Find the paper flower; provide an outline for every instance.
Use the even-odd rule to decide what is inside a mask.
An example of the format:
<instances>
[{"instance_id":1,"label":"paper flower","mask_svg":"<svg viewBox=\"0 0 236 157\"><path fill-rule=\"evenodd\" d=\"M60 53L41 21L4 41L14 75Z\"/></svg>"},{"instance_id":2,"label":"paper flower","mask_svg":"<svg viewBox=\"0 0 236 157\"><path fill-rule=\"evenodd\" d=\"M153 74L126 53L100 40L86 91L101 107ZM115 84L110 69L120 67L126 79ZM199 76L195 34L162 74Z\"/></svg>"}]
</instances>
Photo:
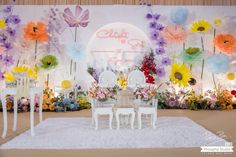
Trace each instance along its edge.
<instances>
[{"instance_id":1,"label":"paper flower","mask_svg":"<svg viewBox=\"0 0 236 157\"><path fill-rule=\"evenodd\" d=\"M67 50L66 52L69 57L73 60L75 61L79 61L84 58L84 53L82 49L78 44L74 43L71 44L70 43L68 47L67 45Z\"/></svg>"},{"instance_id":2,"label":"paper flower","mask_svg":"<svg viewBox=\"0 0 236 157\"><path fill-rule=\"evenodd\" d=\"M228 71L229 67L229 60L228 56L227 56L223 54L218 54L211 56L207 58L206 63L206 65L209 71L216 74L225 73Z\"/></svg>"},{"instance_id":3,"label":"paper flower","mask_svg":"<svg viewBox=\"0 0 236 157\"><path fill-rule=\"evenodd\" d=\"M58 64L58 61L56 57L52 55L48 55L44 56L44 57L40 59L40 67L46 70L50 70L55 68Z\"/></svg>"},{"instance_id":4,"label":"paper flower","mask_svg":"<svg viewBox=\"0 0 236 157\"><path fill-rule=\"evenodd\" d=\"M14 74L24 73L27 74L28 77L33 79L36 80L37 78L37 73L35 68L31 68L25 65L21 66L15 66L12 71Z\"/></svg>"},{"instance_id":5,"label":"paper flower","mask_svg":"<svg viewBox=\"0 0 236 157\"><path fill-rule=\"evenodd\" d=\"M186 86L188 86L188 82L189 82L192 76L190 73L190 69L188 68L183 64L173 63L171 67L171 74L169 76L171 80L174 84L178 84L178 86L188 87Z\"/></svg>"},{"instance_id":6,"label":"paper flower","mask_svg":"<svg viewBox=\"0 0 236 157\"><path fill-rule=\"evenodd\" d=\"M201 48L192 47L190 47L188 48L183 51L181 55L182 57L183 62L189 64L193 64L198 61L200 61L203 57L202 53L200 49Z\"/></svg>"},{"instance_id":7,"label":"paper flower","mask_svg":"<svg viewBox=\"0 0 236 157\"><path fill-rule=\"evenodd\" d=\"M161 67L162 68L157 68L156 71L157 76L162 77L164 77L166 73L165 74L165 69Z\"/></svg>"},{"instance_id":8,"label":"paper flower","mask_svg":"<svg viewBox=\"0 0 236 157\"><path fill-rule=\"evenodd\" d=\"M6 20L7 23L19 24L21 20L20 19L18 15L13 15L9 16Z\"/></svg>"},{"instance_id":9,"label":"paper flower","mask_svg":"<svg viewBox=\"0 0 236 157\"><path fill-rule=\"evenodd\" d=\"M63 15L64 18L67 23L70 27L80 27L78 26L86 27L88 25L89 21L88 22L89 16L89 12L87 8L83 13L83 10L78 4L75 9L75 15L73 15L72 11L68 8L65 9Z\"/></svg>"},{"instance_id":10,"label":"paper flower","mask_svg":"<svg viewBox=\"0 0 236 157\"><path fill-rule=\"evenodd\" d=\"M122 90L126 90L128 83L128 79L127 75L123 74L125 73L121 73L118 75L117 84L121 86Z\"/></svg>"},{"instance_id":11,"label":"paper flower","mask_svg":"<svg viewBox=\"0 0 236 157\"><path fill-rule=\"evenodd\" d=\"M179 8L172 9L170 16L170 19L173 23L181 25L181 24L185 24L186 21L188 16L188 11L187 9L182 7L177 7Z\"/></svg>"},{"instance_id":12,"label":"paper flower","mask_svg":"<svg viewBox=\"0 0 236 157\"><path fill-rule=\"evenodd\" d=\"M6 50L5 47L1 46L0 47L0 54L1 54Z\"/></svg>"},{"instance_id":13,"label":"paper flower","mask_svg":"<svg viewBox=\"0 0 236 157\"><path fill-rule=\"evenodd\" d=\"M233 35L229 34L219 34L215 37L214 42L215 46L218 50L227 54L230 54L236 51L236 39Z\"/></svg>"},{"instance_id":14,"label":"paper flower","mask_svg":"<svg viewBox=\"0 0 236 157\"><path fill-rule=\"evenodd\" d=\"M229 73L228 72L226 76L227 78L227 79L231 81L235 79L235 77L236 77L234 73L230 72Z\"/></svg>"},{"instance_id":15,"label":"paper flower","mask_svg":"<svg viewBox=\"0 0 236 157\"><path fill-rule=\"evenodd\" d=\"M42 22L30 22L25 26L24 31L24 38L29 40L42 41L48 41L48 36L46 24Z\"/></svg>"},{"instance_id":16,"label":"paper flower","mask_svg":"<svg viewBox=\"0 0 236 157\"><path fill-rule=\"evenodd\" d=\"M15 80L14 75L12 73L8 72L4 74L5 80L7 82L14 82Z\"/></svg>"},{"instance_id":17,"label":"paper flower","mask_svg":"<svg viewBox=\"0 0 236 157\"><path fill-rule=\"evenodd\" d=\"M211 26L208 21L204 20L199 20L197 21L192 23L191 28L192 31L195 32L199 32L203 33L208 31L211 27Z\"/></svg>"},{"instance_id":18,"label":"paper flower","mask_svg":"<svg viewBox=\"0 0 236 157\"><path fill-rule=\"evenodd\" d=\"M8 67L14 64L14 61L13 56L6 55L4 59L3 60L6 66Z\"/></svg>"},{"instance_id":19,"label":"paper flower","mask_svg":"<svg viewBox=\"0 0 236 157\"><path fill-rule=\"evenodd\" d=\"M0 19L0 29L5 29L6 28L6 24L4 19Z\"/></svg>"},{"instance_id":20,"label":"paper flower","mask_svg":"<svg viewBox=\"0 0 236 157\"><path fill-rule=\"evenodd\" d=\"M63 80L61 83L62 90L63 89L68 89L72 87L72 82L69 80Z\"/></svg>"},{"instance_id":21,"label":"paper flower","mask_svg":"<svg viewBox=\"0 0 236 157\"><path fill-rule=\"evenodd\" d=\"M163 57L161 61L162 65L163 65L167 66L171 64L171 59L168 57L164 57L164 59Z\"/></svg>"},{"instance_id":22,"label":"paper flower","mask_svg":"<svg viewBox=\"0 0 236 157\"><path fill-rule=\"evenodd\" d=\"M165 40L170 43L180 43L184 42L187 36L187 34L183 27L179 25L175 25L173 26L169 26L165 27L163 31L162 30L162 34Z\"/></svg>"},{"instance_id":23,"label":"paper flower","mask_svg":"<svg viewBox=\"0 0 236 157\"><path fill-rule=\"evenodd\" d=\"M0 71L0 81L3 81L5 79L4 74L4 72Z\"/></svg>"}]
</instances>

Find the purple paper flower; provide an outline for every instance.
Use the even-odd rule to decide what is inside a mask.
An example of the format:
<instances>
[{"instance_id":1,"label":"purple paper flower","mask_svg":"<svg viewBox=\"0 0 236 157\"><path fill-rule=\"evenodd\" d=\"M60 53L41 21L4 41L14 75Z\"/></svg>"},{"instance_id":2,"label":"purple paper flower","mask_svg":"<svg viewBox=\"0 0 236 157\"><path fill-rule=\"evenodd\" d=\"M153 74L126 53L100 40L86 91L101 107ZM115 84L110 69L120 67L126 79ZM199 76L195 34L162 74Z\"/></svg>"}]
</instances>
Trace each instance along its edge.
<instances>
[{"instance_id":1,"label":"purple paper flower","mask_svg":"<svg viewBox=\"0 0 236 157\"><path fill-rule=\"evenodd\" d=\"M147 13L146 16L147 19L151 19L152 18L152 14L151 13Z\"/></svg>"},{"instance_id":2,"label":"purple paper flower","mask_svg":"<svg viewBox=\"0 0 236 157\"><path fill-rule=\"evenodd\" d=\"M4 80L5 79L4 74L5 73L0 71L0 81Z\"/></svg>"},{"instance_id":3,"label":"purple paper flower","mask_svg":"<svg viewBox=\"0 0 236 157\"><path fill-rule=\"evenodd\" d=\"M87 8L84 12L82 12L82 8L78 5L77 4L75 11L75 17L72 13L72 11L68 8L65 9L63 15L64 19L70 27L80 27L78 26L86 27L88 25L89 21L88 22L89 16L89 12Z\"/></svg>"},{"instance_id":4,"label":"purple paper flower","mask_svg":"<svg viewBox=\"0 0 236 157\"><path fill-rule=\"evenodd\" d=\"M0 60L4 59L3 58L2 54L1 56L0 54Z\"/></svg>"},{"instance_id":5,"label":"purple paper flower","mask_svg":"<svg viewBox=\"0 0 236 157\"><path fill-rule=\"evenodd\" d=\"M162 58L162 59L161 63L166 66L170 65L171 63L171 59L169 57L166 57Z\"/></svg>"},{"instance_id":6,"label":"purple paper flower","mask_svg":"<svg viewBox=\"0 0 236 157\"><path fill-rule=\"evenodd\" d=\"M158 31L162 31L164 29L163 25L159 24L158 25L157 23L156 28Z\"/></svg>"},{"instance_id":7,"label":"purple paper flower","mask_svg":"<svg viewBox=\"0 0 236 157\"><path fill-rule=\"evenodd\" d=\"M18 15L11 15L9 18L9 22L12 23L16 24L20 23L21 20L20 19Z\"/></svg>"},{"instance_id":8,"label":"purple paper flower","mask_svg":"<svg viewBox=\"0 0 236 157\"><path fill-rule=\"evenodd\" d=\"M151 29L155 29L157 24L154 20L153 22L151 22L150 21L149 26Z\"/></svg>"},{"instance_id":9,"label":"purple paper flower","mask_svg":"<svg viewBox=\"0 0 236 157\"><path fill-rule=\"evenodd\" d=\"M3 45L6 49L6 51L10 51L8 50L12 49L12 47L11 43L7 42L6 41Z\"/></svg>"},{"instance_id":10,"label":"purple paper flower","mask_svg":"<svg viewBox=\"0 0 236 157\"><path fill-rule=\"evenodd\" d=\"M151 31L151 38L152 40L156 40L158 38L159 34L157 31L153 31L152 33Z\"/></svg>"},{"instance_id":11,"label":"purple paper flower","mask_svg":"<svg viewBox=\"0 0 236 157\"><path fill-rule=\"evenodd\" d=\"M165 76L165 69L163 68L157 68L156 72L159 77L161 77Z\"/></svg>"},{"instance_id":12,"label":"purple paper flower","mask_svg":"<svg viewBox=\"0 0 236 157\"><path fill-rule=\"evenodd\" d=\"M6 13L8 13L12 11L12 6L8 5L10 6L7 6L2 10Z\"/></svg>"},{"instance_id":13,"label":"purple paper flower","mask_svg":"<svg viewBox=\"0 0 236 157\"><path fill-rule=\"evenodd\" d=\"M9 27L7 28L7 32L8 32L10 36L15 36L16 32L16 31Z\"/></svg>"},{"instance_id":14,"label":"purple paper flower","mask_svg":"<svg viewBox=\"0 0 236 157\"><path fill-rule=\"evenodd\" d=\"M7 36L4 34L0 34L0 43L5 43L7 39Z\"/></svg>"},{"instance_id":15,"label":"purple paper flower","mask_svg":"<svg viewBox=\"0 0 236 157\"><path fill-rule=\"evenodd\" d=\"M157 47L155 51L157 55L160 55L165 53L165 49L163 47L159 47L158 49Z\"/></svg>"},{"instance_id":16,"label":"purple paper flower","mask_svg":"<svg viewBox=\"0 0 236 157\"><path fill-rule=\"evenodd\" d=\"M160 14L154 14L153 17L156 21L157 20L160 18Z\"/></svg>"},{"instance_id":17,"label":"purple paper flower","mask_svg":"<svg viewBox=\"0 0 236 157\"><path fill-rule=\"evenodd\" d=\"M166 43L164 39L163 38L159 38L157 42L157 45L160 46L164 46Z\"/></svg>"},{"instance_id":18,"label":"purple paper flower","mask_svg":"<svg viewBox=\"0 0 236 157\"><path fill-rule=\"evenodd\" d=\"M8 67L14 64L14 61L13 56L11 56L7 55L6 57L5 55L4 62L7 67Z\"/></svg>"}]
</instances>

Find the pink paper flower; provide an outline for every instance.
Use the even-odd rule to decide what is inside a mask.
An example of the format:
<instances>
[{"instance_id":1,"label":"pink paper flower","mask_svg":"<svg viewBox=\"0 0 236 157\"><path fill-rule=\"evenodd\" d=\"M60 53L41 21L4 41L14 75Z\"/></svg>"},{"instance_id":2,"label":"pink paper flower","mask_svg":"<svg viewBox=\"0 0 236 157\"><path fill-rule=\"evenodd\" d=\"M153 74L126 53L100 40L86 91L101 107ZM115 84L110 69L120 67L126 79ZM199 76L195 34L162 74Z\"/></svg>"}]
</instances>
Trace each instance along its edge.
<instances>
[{"instance_id":1,"label":"pink paper flower","mask_svg":"<svg viewBox=\"0 0 236 157\"><path fill-rule=\"evenodd\" d=\"M70 27L80 27L78 26L86 27L88 25L89 21L88 22L89 16L89 12L87 8L83 13L81 6L77 5L75 11L75 15L73 15L72 11L68 8L65 9L63 15L64 19Z\"/></svg>"},{"instance_id":2,"label":"pink paper flower","mask_svg":"<svg viewBox=\"0 0 236 157\"><path fill-rule=\"evenodd\" d=\"M169 26L165 27L163 31L162 30L162 34L165 40L170 43L180 43L184 42L187 36L187 33L182 26L178 25L172 25L174 26Z\"/></svg>"}]
</instances>

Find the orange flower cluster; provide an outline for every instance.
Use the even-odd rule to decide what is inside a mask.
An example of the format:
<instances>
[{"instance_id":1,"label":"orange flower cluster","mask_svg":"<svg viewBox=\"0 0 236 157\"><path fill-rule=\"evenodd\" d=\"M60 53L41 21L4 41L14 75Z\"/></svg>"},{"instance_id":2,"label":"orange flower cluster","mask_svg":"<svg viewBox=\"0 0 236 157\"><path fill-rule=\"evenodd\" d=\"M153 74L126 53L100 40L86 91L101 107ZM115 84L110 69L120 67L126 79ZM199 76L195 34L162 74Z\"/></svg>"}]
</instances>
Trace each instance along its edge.
<instances>
[{"instance_id":1,"label":"orange flower cluster","mask_svg":"<svg viewBox=\"0 0 236 157\"><path fill-rule=\"evenodd\" d=\"M233 108L233 104L234 104L233 100L233 96L229 90L223 90L220 94L219 93L218 100L222 108L223 109L232 110Z\"/></svg>"},{"instance_id":2,"label":"orange flower cluster","mask_svg":"<svg viewBox=\"0 0 236 157\"><path fill-rule=\"evenodd\" d=\"M54 94L52 90L53 89L50 89L47 85L45 89L44 88L43 101L43 105L42 107L44 111L46 110L55 111L55 107L53 103L54 101Z\"/></svg>"},{"instance_id":3,"label":"orange flower cluster","mask_svg":"<svg viewBox=\"0 0 236 157\"><path fill-rule=\"evenodd\" d=\"M30 22L25 26L24 31L24 38L30 40L44 41L48 41L48 36L46 24L42 22Z\"/></svg>"},{"instance_id":4,"label":"orange flower cluster","mask_svg":"<svg viewBox=\"0 0 236 157\"><path fill-rule=\"evenodd\" d=\"M230 54L236 51L236 39L233 35L229 34L220 34L216 36L214 40L215 47L220 51L221 51L227 54Z\"/></svg>"}]
</instances>

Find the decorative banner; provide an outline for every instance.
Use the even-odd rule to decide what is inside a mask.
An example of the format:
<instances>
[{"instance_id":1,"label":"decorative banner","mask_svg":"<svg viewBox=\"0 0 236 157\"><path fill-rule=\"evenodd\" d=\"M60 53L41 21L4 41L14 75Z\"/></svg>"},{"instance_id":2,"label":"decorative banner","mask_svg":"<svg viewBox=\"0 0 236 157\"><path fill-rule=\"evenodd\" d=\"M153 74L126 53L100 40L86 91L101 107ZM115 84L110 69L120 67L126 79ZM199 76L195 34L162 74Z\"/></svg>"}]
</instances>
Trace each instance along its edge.
<instances>
[{"instance_id":1,"label":"decorative banner","mask_svg":"<svg viewBox=\"0 0 236 157\"><path fill-rule=\"evenodd\" d=\"M111 23L100 28L94 33L90 40L88 44L87 50L91 55L93 59L91 62L93 62L97 68L103 68L105 69L109 67L113 67L118 70L122 71L131 67L135 65L135 60L142 57L146 52L150 52L150 43L148 38L145 33L138 28L132 25L125 23Z\"/></svg>"}]
</instances>

